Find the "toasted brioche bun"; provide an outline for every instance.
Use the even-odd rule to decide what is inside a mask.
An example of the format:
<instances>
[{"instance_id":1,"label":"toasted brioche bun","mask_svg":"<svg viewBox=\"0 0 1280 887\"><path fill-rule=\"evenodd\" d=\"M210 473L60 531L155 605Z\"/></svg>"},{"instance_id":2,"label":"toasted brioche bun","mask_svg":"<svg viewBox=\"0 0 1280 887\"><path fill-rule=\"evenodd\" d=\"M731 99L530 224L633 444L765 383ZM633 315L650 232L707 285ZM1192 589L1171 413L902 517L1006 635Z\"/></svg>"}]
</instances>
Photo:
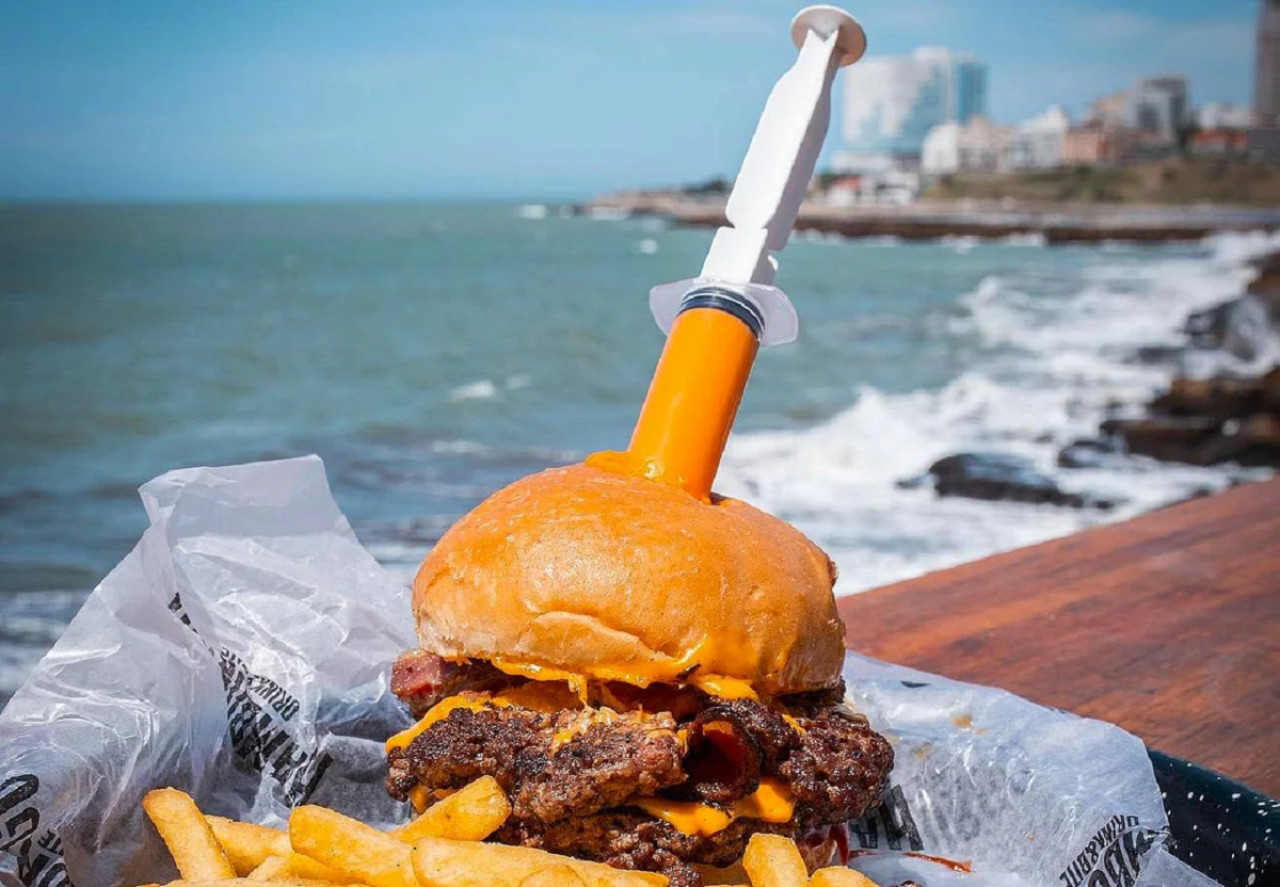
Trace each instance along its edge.
<instances>
[{"instance_id":1,"label":"toasted brioche bun","mask_svg":"<svg viewBox=\"0 0 1280 887\"><path fill-rule=\"evenodd\" d=\"M832 593L836 570L827 555L794 527L740 501L717 498L710 505L673 486L576 464L527 477L494 494L451 528L422 564L413 586L413 607L422 648L445 657L488 659L504 671L536 677L617 680L635 684L688 681L718 695L732 695L742 683L766 696L826 688L837 684L843 657L843 632Z\"/></svg>"}]
</instances>

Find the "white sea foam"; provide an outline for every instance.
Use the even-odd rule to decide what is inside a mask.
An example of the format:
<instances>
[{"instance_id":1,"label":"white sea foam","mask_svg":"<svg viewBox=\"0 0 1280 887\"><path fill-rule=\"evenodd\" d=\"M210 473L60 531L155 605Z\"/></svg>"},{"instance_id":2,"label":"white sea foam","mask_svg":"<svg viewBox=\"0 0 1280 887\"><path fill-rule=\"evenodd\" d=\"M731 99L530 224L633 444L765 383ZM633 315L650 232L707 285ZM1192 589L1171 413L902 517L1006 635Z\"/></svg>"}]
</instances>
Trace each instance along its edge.
<instances>
[{"instance_id":1,"label":"white sea foam","mask_svg":"<svg viewBox=\"0 0 1280 887\"><path fill-rule=\"evenodd\" d=\"M1170 369L1131 359L1137 345L1181 345L1179 328L1186 314L1235 296L1252 273L1245 264L1251 257L1280 248L1280 236L1233 234L1209 239L1210 258L1126 259L1088 269L1080 290L1064 297L1036 291L1035 281L1015 281L992 275L957 300L963 314L952 321L950 334L975 337L984 353L971 369L940 389L887 396L871 386L858 389L854 405L813 429L746 433L732 438L718 481L721 492L745 498L792 521L830 551L841 568L840 592L848 593L1129 516L1200 492L1222 490L1237 479L1263 477L1267 471L1170 465L1139 457L1118 457L1102 468L1062 469L1055 464L1058 450L1078 437L1093 437L1115 401L1139 405L1168 383ZM900 489L895 481L917 475L942 456L965 451L996 451L1025 457L1068 490L1119 502L1111 511L937 498L930 488ZM1257 372L1280 353L1273 347L1247 363L1222 352L1206 352L1184 363L1183 371L1204 374L1226 370Z\"/></svg>"},{"instance_id":2,"label":"white sea foam","mask_svg":"<svg viewBox=\"0 0 1280 887\"><path fill-rule=\"evenodd\" d=\"M448 399L452 402L459 402L470 400L490 399L497 396L497 387L493 381L486 379L482 379L459 386L451 390L448 395Z\"/></svg>"},{"instance_id":3,"label":"white sea foam","mask_svg":"<svg viewBox=\"0 0 1280 887\"><path fill-rule=\"evenodd\" d=\"M1047 245L1047 238L1043 232L1035 231L1036 232L1015 233L996 239L1000 244L1011 246L1038 247L1043 247Z\"/></svg>"},{"instance_id":4,"label":"white sea foam","mask_svg":"<svg viewBox=\"0 0 1280 887\"><path fill-rule=\"evenodd\" d=\"M971 235L949 235L939 238L938 243L958 253L966 253L982 243L981 238Z\"/></svg>"},{"instance_id":5,"label":"white sea foam","mask_svg":"<svg viewBox=\"0 0 1280 887\"><path fill-rule=\"evenodd\" d=\"M587 213L592 219L608 221L618 221L630 218L631 214L630 209L609 207L589 207Z\"/></svg>"},{"instance_id":6,"label":"white sea foam","mask_svg":"<svg viewBox=\"0 0 1280 887\"><path fill-rule=\"evenodd\" d=\"M527 204L517 207L517 213L520 218L528 220L541 220L546 218L549 214L549 210L547 206L540 204Z\"/></svg>"},{"instance_id":7,"label":"white sea foam","mask_svg":"<svg viewBox=\"0 0 1280 887\"><path fill-rule=\"evenodd\" d=\"M644 238L636 243L635 247L638 252L649 255L656 254L659 250L659 242L652 238Z\"/></svg>"}]
</instances>

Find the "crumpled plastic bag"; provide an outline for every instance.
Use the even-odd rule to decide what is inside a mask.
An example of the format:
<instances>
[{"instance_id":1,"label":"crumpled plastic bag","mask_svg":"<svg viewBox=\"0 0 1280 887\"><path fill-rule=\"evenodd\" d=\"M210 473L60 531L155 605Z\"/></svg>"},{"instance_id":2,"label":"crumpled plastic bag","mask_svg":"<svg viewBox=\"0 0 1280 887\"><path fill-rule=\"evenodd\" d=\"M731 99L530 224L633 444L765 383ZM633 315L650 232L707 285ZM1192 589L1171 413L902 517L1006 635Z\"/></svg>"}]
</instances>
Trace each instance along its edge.
<instances>
[{"instance_id":1,"label":"crumpled plastic bag","mask_svg":"<svg viewBox=\"0 0 1280 887\"><path fill-rule=\"evenodd\" d=\"M389 688L389 666L399 652L414 645L408 590L394 582L359 543L331 495L318 457L170 472L140 488L151 524L133 551L105 579L0 717L0 884L40 887L134 884L177 877L167 854L141 812L140 799L151 788L174 785L191 793L206 812L280 826L298 803L320 803L383 827L405 820L407 811L385 794L383 740L410 722ZM844 668L851 700L893 744L898 758L885 804L853 829L853 865L883 885L911 878L922 884L1192 887L1213 883L1173 858L1166 849L1167 820L1143 743L1116 727L1035 705L1003 691L970 685L850 654Z\"/></svg>"}]
</instances>

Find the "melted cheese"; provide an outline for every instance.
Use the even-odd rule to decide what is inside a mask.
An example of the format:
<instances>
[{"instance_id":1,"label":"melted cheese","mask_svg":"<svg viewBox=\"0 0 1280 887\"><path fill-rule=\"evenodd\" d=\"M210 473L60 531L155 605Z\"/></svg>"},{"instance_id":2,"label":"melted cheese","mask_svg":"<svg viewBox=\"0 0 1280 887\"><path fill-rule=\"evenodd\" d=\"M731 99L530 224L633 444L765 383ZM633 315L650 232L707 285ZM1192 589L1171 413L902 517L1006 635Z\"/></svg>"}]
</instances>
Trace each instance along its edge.
<instances>
[{"instance_id":1,"label":"melted cheese","mask_svg":"<svg viewBox=\"0 0 1280 887\"><path fill-rule=\"evenodd\" d=\"M446 718L453 711L459 709L478 711L486 707L504 707L510 704L491 698L468 694L463 694L446 698L435 705L415 724L403 731L392 736L386 741L385 748L388 753L395 749L404 749L418 736L436 723Z\"/></svg>"},{"instance_id":2,"label":"melted cheese","mask_svg":"<svg viewBox=\"0 0 1280 887\"><path fill-rule=\"evenodd\" d=\"M759 696L749 683L740 679L723 676L709 675L700 677L696 675L689 679L689 683L697 687L710 695L726 699L743 699L758 700Z\"/></svg>"},{"instance_id":3,"label":"melted cheese","mask_svg":"<svg viewBox=\"0 0 1280 887\"><path fill-rule=\"evenodd\" d=\"M750 818L772 823L781 823L789 821L793 816L795 804L794 797L786 783L773 777L763 777L757 791L735 803L733 808L734 818Z\"/></svg>"},{"instance_id":4,"label":"melted cheese","mask_svg":"<svg viewBox=\"0 0 1280 887\"><path fill-rule=\"evenodd\" d=\"M414 725L388 739L385 746L387 752L397 748L404 749L418 736L436 723L448 717L451 712L458 709L477 711L487 708L501 708L517 706L543 712L555 712L561 709L579 707L578 697L567 685L559 683L532 682L489 695L466 693L448 697L436 704Z\"/></svg>"},{"instance_id":5,"label":"melted cheese","mask_svg":"<svg viewBox=\"0 0 1280 887\"><path fill-rule=\"evenodd\" d=\"M654 817L668 822L683 834L706 836L713 835L727 827L732 821L731 815L725 811L691 801L672 801L656 797L632 799L628 804L641 808Z\"/></svg>"},{"instance_id":6,"label":"melted cheese","mask_svg":"<svg viewBox=\"0 0 1280 887\"><path fill-rule=\"evenodd\" d=\"M500 656L493 656L490 661L499 670L510 675L528 678L534 681L552 685L563 683L585 704L587 700L588 684L585 676L553 667L509 660Z\"/></svg>"},{"instance_id":7,"label":"melted cheese","mask_svg":"<svg viewBox=\"0 0 1280 887\"><path fill-rule=\"evenodd\" d=\"M783 713L782 717L786 723L787 723L798 733L802 735L807 732L794 717L787 713Z\"/></svg>"},{"instance_id":8,"label":"melted cheese","mask_svg":"<svg viewBox=\"0 0 1280 887\"><path fill-rule=\"evenodd\" d=\"M551 751L555 752L563 745L574 740L592 727L599 725L609 726L615 723L619 717L618 713L609 708L585 709L578 713L563 727L555 731L552 738Z\"/></svg>"},{"instance_id":9,"label":"melted cheese","mask_svg":"<svg viewBox=\"0 0 1280 887\"><path fill-rule=\"evenodd\" d=\"M675 663L655 663L638 660L615 664L600 663L587 675L549 666L510 659L497 654L490 659L493 665L504 673L541 682L565 682L586 704L590 683L614 681L643 688L655 683L687 684L712 695L727 699L760 699L759 695L750 682L725 675L699 674L697 670L697 660L702 649L712 642L709 637L697 648ZM744 672L749 672L752 667L750 663L741 663Z\"/></svg>"},{"instance_id":10,"label":"melted cheese","mask_svg":"<svg viewBox=\"0 0 1280 887\"><path fill-rule=\"evenodd\" d=\"M432 799L430 790L424 785L419 784L412 787L409 791L409 798L415 811L420 814L428 808Z\"/></svg>"},{"instance_id":11,"label":"melted cheese","mask_svg":"<svg viewBox=\"0 0 1280 887\"><path fill-rule=\"evenodd\" d=\"M626 804L641 808L651 815L667 822L684 834L694 836L711 836L721 831L737 818L752 818L774 823L787 822L793 817L795 801L786 783L773 777L763 777L756 792L732 804L728 811L691 801L672 801L655 797L630 799Z\"/></svg>"},{"instance_id":12,"label":"melted cheese","mask_svg":"<svg viewBox=\"0 0 1280 887\"><path fill-rule=\"evenodd\" d=\"M565 709L580 708L581 704L578 693L568 685L558 682L532 681L494 694L490 697L506 705L517 706L541 712L552 713Z\"/></svg>"}]
</instances>

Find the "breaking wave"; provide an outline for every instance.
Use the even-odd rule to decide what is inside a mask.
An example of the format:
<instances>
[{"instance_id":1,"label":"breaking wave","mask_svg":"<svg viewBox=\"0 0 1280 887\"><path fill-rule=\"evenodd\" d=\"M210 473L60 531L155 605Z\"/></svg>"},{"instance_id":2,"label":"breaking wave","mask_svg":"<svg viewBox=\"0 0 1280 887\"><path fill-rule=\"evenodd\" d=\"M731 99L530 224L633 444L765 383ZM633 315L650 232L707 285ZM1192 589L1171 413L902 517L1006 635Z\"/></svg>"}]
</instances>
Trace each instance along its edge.
<instances>
[{"instance_id":1,"label":"breaking wave","mask_svg":"<svg viewBox=\"0 0 1280 887\"><path fill-rule=\"evenodd\" d=\"M1157 462L1143 457L1118 456L1097 468L1060 468L1056 458L1063 445L1096 435L1103 419L1146 402L1177 371L1201 376L1223 371L1258 371L1280 354L1273 343L1247 364L1225 352L1187 349L1181 327L1188 314L1236 296L1250 277L1249 259L1280 248L1280 236L1232 233L1207 240L1209 255L1110 262L1085 269L1082 288L1056 295L1049 280L994 274L960 297L950 333L973 338L981 353L969 369L940 389L889 395L868 385L858 389L853 405L814 428L741 434L732 438L717 484L724 494L744 497L798 525L832 554L841 569L839 592L850 593L1126 517L1192 496L1224 489L1238 480L1265 476L1268 472L1229 466L1205 468ZM1024 457L1066 489L1116 503L1110 510L940 498L929 488L904 489L896 482L919 474L943 455L989 450ZM1177 364L1139 360L1138 349L1155 346Z\"/></svg>"}]
</instances>

